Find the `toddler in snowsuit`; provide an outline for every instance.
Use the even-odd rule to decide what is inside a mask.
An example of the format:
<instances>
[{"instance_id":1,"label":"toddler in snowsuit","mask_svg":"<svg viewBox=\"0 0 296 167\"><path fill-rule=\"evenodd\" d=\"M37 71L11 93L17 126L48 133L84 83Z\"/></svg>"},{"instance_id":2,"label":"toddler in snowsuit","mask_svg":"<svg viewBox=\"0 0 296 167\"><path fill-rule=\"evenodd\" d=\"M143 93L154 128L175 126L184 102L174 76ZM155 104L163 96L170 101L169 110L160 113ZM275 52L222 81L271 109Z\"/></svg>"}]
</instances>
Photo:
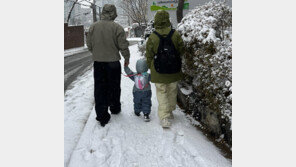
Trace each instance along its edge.
<instances>
[{"instance_id":1,"label":"toddler in snowsuit","mask_svg":"<svg viewBox=\"0 0 296 167\"><path fill-rule=\"evenodd\" d=\"M150 74L148 72L147 74L148 68L147 63L145 59L139 59L136 64L136 67L137 73L133 72L128 66L125 66L124 69L129 78L135 82L133 89L134 103L134 111L135 115L140 116L140 114L141 110L144 114L144 119L146 122L150 121L149 115L151 111L151 104L152 106L151 99L151 95L152 95L150 82L151 78Z\"/></svg>"}]
</instances>

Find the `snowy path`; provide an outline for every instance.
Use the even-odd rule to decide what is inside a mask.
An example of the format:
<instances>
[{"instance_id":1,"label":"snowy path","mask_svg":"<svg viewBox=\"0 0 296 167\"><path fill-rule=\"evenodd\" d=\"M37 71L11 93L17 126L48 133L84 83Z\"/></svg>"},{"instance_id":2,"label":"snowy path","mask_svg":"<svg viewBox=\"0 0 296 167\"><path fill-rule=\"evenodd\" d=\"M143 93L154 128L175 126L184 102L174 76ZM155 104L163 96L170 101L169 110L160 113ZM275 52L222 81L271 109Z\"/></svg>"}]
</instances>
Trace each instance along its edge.
<instances>
[{"instance_id":1,"label":"snowy path","mask_svg":"<svg viewBox=\"0 0 296 167\"><path fill-rule=\"evenodd\" d=\"M75 148L80 138L82 132L88 119L94 104L93 89L94 91L93 84L93 78L92 71L90 70L83 75L78 77L77 80L72 83L75 86L71 89L66 91L65 95L64 106L64 163L66 167L68 162L70 160L70 156L72 152Z\"/></svg>"},{"instance_id":2,"label":"snowy path","mask_svg":"<svg viewBox=\"0 0 296 167\"><path fill-rule=\"evenodd\" d=\"M171 129L166 130L161 127L157 116L157 108L158 104L154 84L152 84L152 105L151 122L143 122L143 116L139 117L134 116L133 111L133 99L132 92L133 82L129 79L123 76L121 84L122 92L121 96L122 110L121 114L117 115L112 115L110 123L103 128L96 122L94 109L89 109L93 102L93 87L92 72L88 72L85 76L84 80L80 82L80 87L84 86L81 91L78 86L74 86L77 90L79 95L72 94L65 98L65 117L67 117L72 107L75 113L72 120L65 118L65 134L65 142L70 142L69 144L65 143L65 166L74 167L146 167L155 167L153 166L166 167L180 166L192 167L196 166L201 167L225 167L231 166L231 162L223 157L212 143L208 141L206 137L194 127L190 123L183 112L178 108L174 113L175 117ZM137 45L130 46L131 53L130 68L134 71L136 60L141 57L137 50ZM75 120L85 120L87 111L91 113L89 117L82 133L81 132L82 123L75 122ZM78 142L70 140L71 136L76 140L80 134L81 136ZM78 107L73 107L76 102ZM78 127L76 128L66 128L67 127ZM82 112L78 112L81 108ZM72 149L76 145L75 150ZM76 130L80 132L73 132ZM90 88L90 90L84 90Z\"/></svg>"}]
</instances>

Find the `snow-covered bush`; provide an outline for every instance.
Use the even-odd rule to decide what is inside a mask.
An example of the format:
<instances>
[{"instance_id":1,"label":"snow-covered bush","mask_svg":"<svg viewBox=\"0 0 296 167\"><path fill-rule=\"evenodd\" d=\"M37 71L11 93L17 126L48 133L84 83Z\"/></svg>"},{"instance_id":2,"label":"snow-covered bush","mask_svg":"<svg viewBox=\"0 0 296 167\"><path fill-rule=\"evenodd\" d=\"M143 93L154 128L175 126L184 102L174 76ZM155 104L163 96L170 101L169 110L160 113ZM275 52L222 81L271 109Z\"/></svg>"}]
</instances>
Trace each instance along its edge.
<instances>
[{"instance_id":1,"label":"snow-covered bush","mask_svg":"<svg viewBox=\"0 0 296 167\"><path fill-rule=\"evenodd\" d=\"M144 39L145 39L143 43L139 45L138 44L139 52L140 50L142 56L144 56L146 51L146 43L148 39L149 35L150 37L150 34L154 33L152 32L156 30L155 29L153 26L154 20L151 20L148 24L144 32Z\"/></svg>"},{"instance_id":2,"label":"snow-covered bush","mask_svg":"<svg viewBox=\"0 0 296 167\"><path fill-rule=\"evenodd\" d=\"M149 35L153 33L154 30L155 32L155 28L153 27L154 21L155 20L150 20L144 32L144 35L145 39L149 37Z\"/></svg>"},{"instance_id":3,"label":"snow-covered bush","mask_svg":"<svg viewBox=\"0 0 296 167\"><path fill-rule=\"evenodd\" d=\"M231 136L232 108L232 9L224 3L212 1L202 6L198 6L187 14L178 25L177 29L181 34L185 44L185 53L183 59L183 65L182 70L185 74L185 78L182 84L193 88L193 92L190 94L189 109L196 118L207 125L208 113L214 114L218 119L220 130L214 132L220 135L226 132L231 134L226 134L227 140L231 140Z\"/></svg>"},{"instance_id":4,"label":"snow-covered bush","mask_svg":"<svg viewBox=\"0 0 296 167\"><path fill-rule=\"evenodd\" d=\"M145 56L146 50L146 43L148 39L144 40L143 43L139 44L138 45L138 49L141 53L141 56Z\"/></svg>"}]
</instances>

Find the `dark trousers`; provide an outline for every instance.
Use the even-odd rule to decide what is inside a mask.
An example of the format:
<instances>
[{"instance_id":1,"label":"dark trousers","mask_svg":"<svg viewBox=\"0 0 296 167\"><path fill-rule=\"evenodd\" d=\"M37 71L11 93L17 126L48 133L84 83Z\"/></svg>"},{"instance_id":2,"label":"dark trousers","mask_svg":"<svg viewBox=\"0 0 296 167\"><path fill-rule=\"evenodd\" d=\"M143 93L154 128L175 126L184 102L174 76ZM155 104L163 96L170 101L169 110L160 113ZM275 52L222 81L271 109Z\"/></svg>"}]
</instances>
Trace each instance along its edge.
<instances>
[{"instance_id":1,"label":"dark trousers","mask_svg":"<svg viewBox=\"0 0 296 167\"><path fill-rule=\"evenodd\" d=\"M151 98L152 94L151 90L147 90L149 91L137 91L133 92L134 100L133 99L134 103L134 112L136 113L140 113L141 111L145 114L150 114L151 110L152 103L151 102Z\"/></svg>"},{"instance_id":2,"label":"dark trousers","mask_svg":"<svg viewBox=\"0 0 296 167\"><path fill-rule=\"evenodd\" d=\"M121 75L121 66L119 61L113 62L97 62L95 61L93 66L94 68L94 86L95 108L97 117L96 119L101 122L108 122L110 118L110 114L108 112L108 107L110 107L110 111L115 114L119 113L121 110L120 95L121 91L120 87Z\"/></svg>"}]
</instances>

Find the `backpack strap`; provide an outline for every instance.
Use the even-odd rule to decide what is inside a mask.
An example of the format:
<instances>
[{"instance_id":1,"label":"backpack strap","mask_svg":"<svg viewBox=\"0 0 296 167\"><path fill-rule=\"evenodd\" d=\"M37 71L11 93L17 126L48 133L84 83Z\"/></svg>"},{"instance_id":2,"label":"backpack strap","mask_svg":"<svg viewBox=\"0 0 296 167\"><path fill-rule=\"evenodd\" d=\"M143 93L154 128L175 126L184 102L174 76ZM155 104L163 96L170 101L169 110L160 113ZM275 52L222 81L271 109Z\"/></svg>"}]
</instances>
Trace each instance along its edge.
<instances>
[{"instance_id":1,"label":"backpack strap","mask_svg":"<svg viewBox=\"0 0 296 167\"><path fill-rule=\"evenodd\" d=\"M176 30L172 29L171 30L167 36L166 38L171 39L171 38L175 31Z\"/></svg>"},{"instance_id":2,"label":"backpack strap","mask_svg":"<svg viewBox=\"0 0 296 167\"><path fill-rule=\"evenodd\" d=\"M171 30L167 36L165 37L166 38L170 39L174 33L175 31L176 30L172 29ZM155 33L160 39L164 39L164 38L163 36L158 33L159 32L154 31L153 33Z\"/></svg>"},{"instance_id":3,"label":"backpack strap","mask_svg":"<svg viewBox=\"0 0 296 167\"><path fill-rule=\"evenodd\" d=\"M161 39L165 38L159 34L159 33L155 31L152 33L154 33Z\"/></svg>"}]
</instances>

